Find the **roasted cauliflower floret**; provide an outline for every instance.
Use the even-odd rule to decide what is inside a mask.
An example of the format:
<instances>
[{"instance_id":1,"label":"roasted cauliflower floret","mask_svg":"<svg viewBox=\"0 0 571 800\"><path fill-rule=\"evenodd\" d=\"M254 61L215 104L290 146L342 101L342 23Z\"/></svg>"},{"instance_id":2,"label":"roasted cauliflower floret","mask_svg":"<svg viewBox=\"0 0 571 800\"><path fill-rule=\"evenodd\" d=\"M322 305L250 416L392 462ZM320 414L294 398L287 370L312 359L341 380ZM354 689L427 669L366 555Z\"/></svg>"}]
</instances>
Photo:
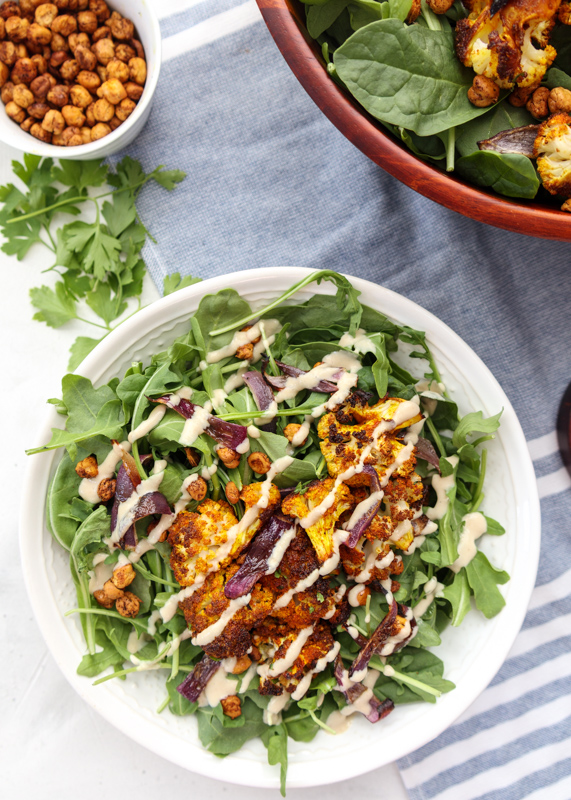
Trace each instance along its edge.
<instances>
[{"instance_id":1,"label":"roasted cauliflower floret","mask_svg":"<svg viewBox=\"0 0 571 800\"><path fill-rule=\"evenodd\" d=\"M571 115L562 112L552 116L541 124L534 146L534 156L537 160L537 168L544 187L552 194L556 194L571 198Z\"/></svg>"},{"instance_id":2,"label":"roasted cauliflower floret","mask_svg":"<svg viewBox=\"0 0 571 800\"><path fill-rule=\"evenodd\" d=\"M556 56L556 51L548 42L561 0L509 0L494 16L490 15L492 4L490 0L482 8L480 3L474 3L472 12L467 19L458 20L456 27L456 51L459 59L465 66L472 67L477 74L486 76L502 88L525 87L539 83Z\"/></svg>"},{"instance_id":3,"label":"roasted cauliflower floret","mask_svg":"<svg viewBox=\"0 0 571 800\"><path fill-rule=\"evenodd\" d=\"M238 563L233 563L225 570L219 570L208 575L203 585L190 597L183 600L180 605L193 636L198 638L198 642L207 654L214 658L240 657L246 654L251 646L250 630L270 613L274 602L274 595L269 589L257 584L253 587L249 601L235 611L221 628L221 632L213 638L205 636L212 641L201 641L200 636L206 629L220 621L228 611L231 601L224 595L224 589L227 582L235 573L239 567Z\"/></svg>"},{"instance_id":4,"label":"roasted cauliflower floret","mask_svg":"<svg viewBox=\"0 0 571 800\"><path fill-rule=\"evenodd\" d=\"M561 23L567 25L571 25L571 2L565 0L560 6L558 12L558 18Z\"/></svg>"},{"instance_id":5,"label":"roasted cauliflower floret","mask_svg":"<svg viewBox=\"0 0 571 800\"><path fill-rule=\"evenodd\" d=\"M343 513L352 507L353 499L348 487L341 483L335 490L333 502L319 517L318 521L305 529L315 550L319 563L322 564L334 554L334 542L333 535L339 519ZM282 503L282 509L283 513L303 520L315 508L320 505L333 490L335 481L329 478L324 480L312 482L303 495L294 493L287 496Z\"/></svg>"}]
</instances>

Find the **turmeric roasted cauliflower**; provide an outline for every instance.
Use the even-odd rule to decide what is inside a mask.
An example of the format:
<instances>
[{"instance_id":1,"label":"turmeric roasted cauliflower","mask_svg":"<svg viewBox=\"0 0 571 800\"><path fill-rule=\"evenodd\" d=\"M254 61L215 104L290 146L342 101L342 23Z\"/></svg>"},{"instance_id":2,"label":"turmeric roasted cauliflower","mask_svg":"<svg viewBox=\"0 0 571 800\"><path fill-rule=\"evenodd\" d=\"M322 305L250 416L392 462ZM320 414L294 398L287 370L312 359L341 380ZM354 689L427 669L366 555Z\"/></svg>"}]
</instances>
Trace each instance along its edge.
<instances>
[{"instance_id":1,"label":"turmeric roasted cauliflower","mask_svg":"<svg viewBox=\"0 0 571 800\"><path fill-rule=\"evenodd\" d=\"M541 124L534 146L534 156L537 160L537 168L544 187L552 194L571 198L571 115L562 112L551 116Z\"/></svg>"},{"instance_id":2,"label":"turmeric roasted cauliflower","mask_svg":"<svg viewBox=\"0 0 571 800\"><path fill-rule=\"evenodd\" d=\"M456 25L456 54L464 65L473 68L476 73L491 78L500 88L527 87L540 82L556 56L556 51L548 42L561 0L507 0L495 14L491 13L498 4L489 0L484 4L476 1L470 4L471 13L468 18L459 20Z\"/></svg>"}]
</instances>

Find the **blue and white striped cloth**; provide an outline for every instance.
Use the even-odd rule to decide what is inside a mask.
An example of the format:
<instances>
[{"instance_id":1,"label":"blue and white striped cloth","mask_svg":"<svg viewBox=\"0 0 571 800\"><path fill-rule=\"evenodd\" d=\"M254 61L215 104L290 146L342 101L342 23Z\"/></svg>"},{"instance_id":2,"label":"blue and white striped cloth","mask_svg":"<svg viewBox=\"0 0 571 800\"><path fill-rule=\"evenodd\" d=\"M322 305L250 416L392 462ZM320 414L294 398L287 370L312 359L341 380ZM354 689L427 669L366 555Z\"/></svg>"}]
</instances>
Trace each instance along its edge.
<instances>
[{"instance_id":1,"label":"blue and white striped cloth","mask_svg":"<svg viewBox=\"0 0 571 800\"><path fill-rule=\"evenodd\" d=\"M145 258L159 287L165 274L176 271L207 277L248 268L283 264L335 269L373 280L405 295L432 311L460 334L494 372L518 412L536 469L543 514L543 543L537 584L524 626L504 666L489 687L456 724L398 764L411 799L569 800L571 793L571 482L558 454L555 425L558 403L571 377L570 315L571 269L569 246L496 230L453 213L412 192L372 164L323 117L289 71L259 16L254 0L153 0L161 21L164 43L163 70L149 124L129 152L150 167L160 163L186 170L189 177L172 195L151 187L141 198L141 213L151 222L158 244L149 246Z\"/></svg>"}]
</instances>

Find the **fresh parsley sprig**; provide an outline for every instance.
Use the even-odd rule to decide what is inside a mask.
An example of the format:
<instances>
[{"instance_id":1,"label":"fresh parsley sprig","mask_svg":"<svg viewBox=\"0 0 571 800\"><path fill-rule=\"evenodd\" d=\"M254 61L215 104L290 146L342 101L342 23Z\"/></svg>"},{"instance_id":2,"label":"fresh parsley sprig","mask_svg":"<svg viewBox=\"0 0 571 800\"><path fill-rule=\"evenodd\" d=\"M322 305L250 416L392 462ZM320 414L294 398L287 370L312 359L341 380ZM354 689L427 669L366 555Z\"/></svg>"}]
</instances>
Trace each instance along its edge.
<instances>
[{"instance_id":1,"label":"fresh parsley sprig","mask_svg":"<svg viewBox=\"0 0 571 800\"><path fill-rule=\"evenodd\" d=\"M108 334L129 309L132 313L139 309L146 266L140 254L147 238L153 239L137 212L136 200L143 187L152 180L171 192L186 175L179 170L167 170L160 166L147 174L138 161L126 156L113 169L101 159L81 162L46 158L25 154L22 162L12 161L13 171L26 188L22 189L12 183L0 187L0 231L5 239L1 250L22 260L34 244L41 244L53 253L54 262L45 272L55 271L59 278L53 287L44 285L30 290L31 304L38 309L33 318L55 328L77 319ZM68 369L73 370L103 337L79 336L72 345ZM59 214L77 216L90 206L95 210L95 220L91 222L76 220L60 225ZM106 186L113 187L95 195L91 190ZM171 276L174 287L179 276Z\"/></svg>"}]
</instances>

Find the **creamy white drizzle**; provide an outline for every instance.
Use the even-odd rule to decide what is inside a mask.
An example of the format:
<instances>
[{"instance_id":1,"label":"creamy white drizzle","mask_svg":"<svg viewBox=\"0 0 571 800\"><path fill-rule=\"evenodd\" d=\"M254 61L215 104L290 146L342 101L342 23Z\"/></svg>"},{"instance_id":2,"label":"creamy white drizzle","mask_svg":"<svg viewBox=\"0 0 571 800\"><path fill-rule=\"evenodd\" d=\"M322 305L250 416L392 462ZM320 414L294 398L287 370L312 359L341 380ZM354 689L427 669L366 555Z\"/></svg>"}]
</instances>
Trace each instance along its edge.
<instances>
[{"instance_id":1,"label":"creamy white drizzle","mask_svg":"<svg viewBox=\"0 0 571 800\"><path fill-rule=\"evenodd\" d=\"M437 581L436 577L432 577L424 586L424 590L427 596L413 607L412 611L415 619L419 619L428 609L436 597L441 596L444 585Z\"/></svg>"},{"instance_id":2,"label":"creamy white drizzle","mask_svg":"<svg viewBox=\"0 0 571 800\"><path fill-rule=\"evenodd\" d=\"M79 485L78 492L81 498L87 502L94 504L99 503L98 489L101 482L106 479L114 477L116 465L121 461L121 456L123 452L129 452L131 447L129 441L125 441L121 443L114 444L111 450L102 463L98 467L98 472L96 477L92 478L83 478Z\"/></svg>"},{"instance_id":3,"label":"creamy white drizzle","mask_svg":"<svg viewBox=\"0 0 571 800\"><path fill-rule=\"evenodd\" d=\"M107 557L107 553L99 553L94 556L93 561L93 569L88 572L90 579L88 588L90 593L92 594L96 591L102 590L105 583L112 578L113 570L113 566L103 563Z\"/></svg>"},{"instance_id":4,"label":"creamy white drizzle","mask_svg":"<svg viewBox=\"0 0 571 800\"><path fill-rule=\"evenodd\" d=\"M274 661L272 667L265 664L259 665L257 669L258 674L262 677L276 677L285 672L292 666L299 656L304 646L314 631L314 626L312 625L304 628L299 632L297 636L290 644L284 656Z\"/></svg>"},{"instance_id":5,"label":"creamy white drizzle","mask_svg":"<svg viewBox=\"0 0 571 800\"><path fill-rule=\"evenodd\" d=\"M225 358L235 355L238 349L243 346L252 342L261 336L259 321L246 331L237 331L228 345L207 354L206 361L210 364L215 363ZM277 320L268 319L263 322L269 345L276 339L271 337L280 330L282 326ZM259 351L259 355L264 352L265 346L263 341L256 344L263 346ZM252 361L257 360L253 357Z\"/></svg>"},{"instance_id":6,"label":"creamy white drizzle","mask_svg":"<svg viewBox=\"0 0 571 800\"><path fill-rule=\"evenodd\" d=\"M163 404L157 404L152 410L147 419L142 421L138 426L129 433L128 440L131 444L147 435L152 430L157 426L164 416L168 407Z\"/></svg>"},{"instance_id":7,"label":"creamy white drizzle","mask_svg":"<svg viewBox=\"0 0 571 800\"><path fill-rule=\"evenodd\" d=\"M463 525L458 545L458 557L450 567L451 570L456 573L469 564L475 556L477 552L475 541L487 531L487 522L485 516L479 512L473 512L465 515L462 519Z\"/></svg>"},{"instance_id":8,"label":"creamy white drizzle","mask_svg":"<svg viewBox=\"0 0 571 800\"><path fill-rule=\"evenodd\" d=\"M158 490L164 476L164 472L152 474L137 486L129 498L119 504L117 512L117 520L115 528L107 541L111 544L118 543L126 531L134 523L134 511L137 503L145 494Z\"/></svg>"},{"instance_id":9,"label":"creamy white drizzle","mask_svg":"<svg viewBox=\"0 0 571 800\"><path fill-rule=\"evenodd\" d=\"M434 507L427 509L426 516L431 520L437 520L442 518L446 513L450 500L447 493L455 486L455 476L453 472L450 476L443 477L437 474L433 475L432 480L432 485L436 492L437 496L437 501ZM455 469L458 463L458 457L456 455L445 458Z\"/></svg>"},{"instance_id":10,"label":"creamy white drizzle","mask_svg":"<svg viewBox=\"0 0 571 800\"><path fill-rule=\"evenodd\" d=\"M265 575L270 575L274 573L281 562L286 550L295 536L296 530L295 524L292 527L282 533L282 534L274 546L270 555L267 561L267 567Z\"/></svg>"},{"instance_id":11,"label":"creamy white drizzle","mask_svg":"<svg viewBox=\"0 0 571 800\"><path fill-rule=\"evenodd\" d=\"M357 329L354 337L350 333L345 333L340 339L338 344L342 347L352 348L356 353L364 354L370 352L374 354L377 349L372 341L367 337L364 329Z\"/></svg>"},{"instance_id":12,"label":"creamy white drizzle","mask_svg":"<svg viewBox=\"0 0 571 800\"><path fill-rule=\"evenodd\" d=\"M256 439L260 437L261 433L261 432L256 426L252 425L250 425L247 429L247 433L249 437Z\"/></svg>"},{"instance_id":13,"label":"creamy white drizzle","mask_svg":"<svg viewBox=\"0 0 571 800\"><path fill-rule=\"evenodd\" d=\"M310 687L313 677L326 669L327 665L335 659L340 649L340 642L335 641L333 647L322 657L317 661L315 667L305 675L299 683L295 690L291 695L292 699L296 701L302 698L306 694Z\"/></svg>"},{"instance_id":14,"label":"creamy white drizzle","mask_svg":"<svg viewBox=\"0 0 571 800\"><path fill-rule=\"evenodd\" d=\"M205 481L209 481L216 472L218 468L217 463L214 463L210 466L204 466L201 471L201 476Z\"/></svg>"},{"instance_id":15,"label":"creamy white drizzle","mask_svg":"<svg viewBox=\"0 0 571 800\"><path fill-rule=\"evenodd\" d=\"M386 554L378 558L379 552L384 548L384 542L379 540L366 541L364 546L365 562L362 569L354 579L357 584L362 584L369 580L374 567L380 570L387 568L395 560L395 554L390 548Z\"/></svg>"},{"instance_id":16,"label":"creamy white drizzle","mask_svg":"<svg viewBox=\"0 0 571 800\"><path fill-rule=\"evenodd\" d=\"M227 676L234 669L236 662L236 658L232 658L224 659L219 667L210 678L198 699L198 703L200 707L208 706L215 707L225 698L236 694L237 684L235 680L228 679Z\"/></svg>"},{"instance_id":17,"label":"creamy white drizzle","mask_svg":"<svg viewBox=\"0 0 571 800\"><path fill-rule=\"evenodd\" d=\"M419 627L411 628L411 621L414 617L412 611L409 607L406 612L405 623L396 635L388 637L379 654L382 656L388 656L392 654L397 646L399 644L410 636L414 639Z\"/></svg>"},{"instance_id":18,"label":"creamy white drizzle","mask_svg":"<svg viewBox=\"0 0 571 800\"><path fill-rule=\"evenodd\" d=\"M238 369L237 373L228 378L224 385L224 391L227 396L234 390L238 388L244 384L243 376L250 366L250 363L247 359L242 366Z\"/></svg>"},{"instance_id":19,"label":"creamy white drizzle","mask_svg":"<svg viewBox=\"0 0 571 800\"><path fill-rule=\"evenodd\" d=\"M191 418L185 420L183 430L179 440L180 444L190 447L203 432L209 427L210 411L205 407L196 406L193 414Z\"/></svg>"},{"instance_id":20,"label":"creamy white drizzle","mask_svg":"<svg viewBox=\"0 0 571 800\"><path fill-rule=\"evenodd\" d=\"M263 716L263 720L265 724L271 726L281 724L281 712L287 705L290 699L290 695L284 691L281 695L273 696L270 700L266 709L264 709Z\"/></svg>"}]
</instances>

